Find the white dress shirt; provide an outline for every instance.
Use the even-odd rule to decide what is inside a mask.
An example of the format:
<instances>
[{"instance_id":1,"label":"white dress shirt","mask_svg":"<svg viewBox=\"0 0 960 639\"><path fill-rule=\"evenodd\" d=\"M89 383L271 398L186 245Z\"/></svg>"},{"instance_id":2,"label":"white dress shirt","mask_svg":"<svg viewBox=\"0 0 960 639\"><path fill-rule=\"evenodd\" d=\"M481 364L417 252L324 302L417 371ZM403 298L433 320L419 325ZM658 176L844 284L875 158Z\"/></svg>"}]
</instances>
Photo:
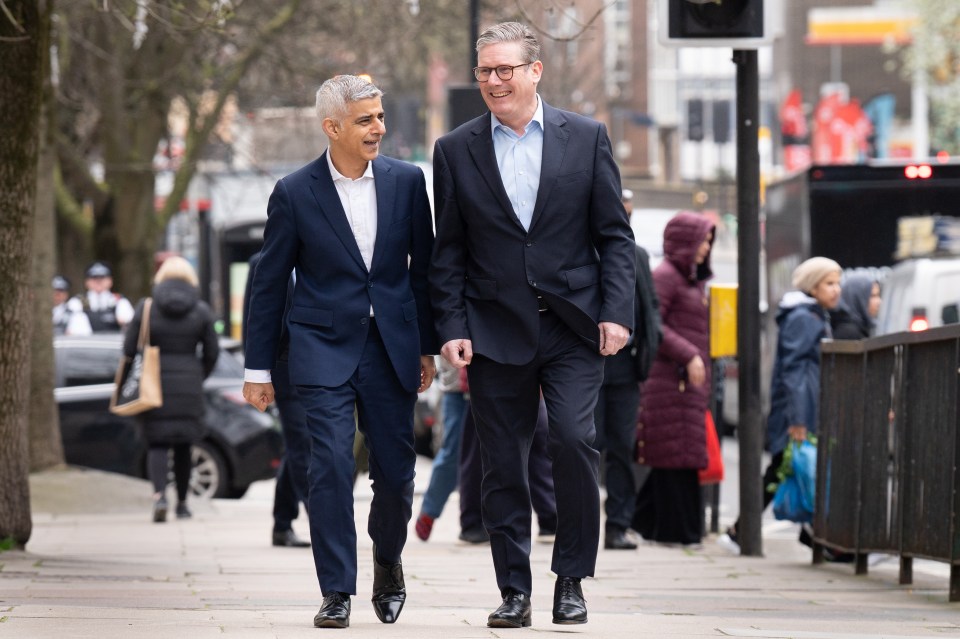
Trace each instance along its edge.
<instances>
[{"instance_id":1,"label":"white dress shirt","mask_svg":"<svg viewBox=\"0 0 960 639\"><path fill-rule=\"evenodd\" d=\"M491 114L492 133L495 153L499 171L505 190L516 214L525 230L529 230L539 186L543 151L543 109L541 100L537 94L537 107L532 119L525 127L523 135L520 136L508 126L503 125L495 115Z\"/></svg>"},{"instance_id":2,"label":"white dress shirt","mask_svg":"<svg viewBox=\"0 0 960 639\"><path fill-rule=\"evenodd\" d=\"M342 206L352 230L365 265L369 271L371 267L377 228L377 207L375 183L372 167L372 163L368 162L364 172L358 179L352 179L343 175L334 167L329 150L326 154L327 163ZM249 382L266 383L273 381L269 370L245 369L244 379ZM369 316L375 315L371 304Z\"/></svg>"}]
</instances>

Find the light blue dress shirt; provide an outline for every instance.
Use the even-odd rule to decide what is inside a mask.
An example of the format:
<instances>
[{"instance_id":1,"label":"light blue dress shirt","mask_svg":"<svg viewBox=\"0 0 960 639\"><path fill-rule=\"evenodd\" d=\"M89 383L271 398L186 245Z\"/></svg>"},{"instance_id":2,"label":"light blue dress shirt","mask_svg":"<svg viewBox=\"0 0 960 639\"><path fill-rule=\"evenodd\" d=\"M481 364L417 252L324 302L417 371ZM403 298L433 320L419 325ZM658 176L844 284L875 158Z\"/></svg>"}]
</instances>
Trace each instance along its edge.
<instances>
[{"instance_id":1,"label":"light blue dress shirt","mask_svg":"<svg viewBox=\"0 0 960 639\"><path fill-rule=\"evenodd\" d=\"M499 121L495 115L491 114L491 126L495 153L502 182L515 213L525 229L529 230L538 191L541 171L543 144L543 113L542 102L537 94L537 108L532 120L528 123L522 136L518 136L514 131Z\"/></svg>"}]
</instances>

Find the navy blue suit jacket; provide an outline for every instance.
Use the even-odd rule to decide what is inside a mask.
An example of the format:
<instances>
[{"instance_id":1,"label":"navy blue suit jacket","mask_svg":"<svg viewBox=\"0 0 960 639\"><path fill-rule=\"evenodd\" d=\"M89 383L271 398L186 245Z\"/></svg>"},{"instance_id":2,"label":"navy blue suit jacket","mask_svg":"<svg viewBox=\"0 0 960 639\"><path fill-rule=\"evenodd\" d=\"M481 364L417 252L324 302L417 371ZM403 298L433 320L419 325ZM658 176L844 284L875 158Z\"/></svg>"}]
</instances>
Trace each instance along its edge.
<instances>
[{"instance_id":1,"label":"navy blue suit jacket","mask_svg":"<svg viewBox=\"0 0 960 639\"><path fill-rule=\"evenodd\" d=\"M633 235L622 203L620 178L603 124L543 104L544 128L541 177L529 231L524 230L509 201L498 170L491 133L491 118L488 112L437 140L434 152L434 185L437 234L430 275L432 300L441 345L453 339L471 339L473 351L503 364L522 365L532 360L539 340L538 295L542 296L557 315L576 333L599 350L598 322L607 321L634 328L635 253Z\"/></svg>"},{"instance_id":2,"label":"navy blue suit jacket","mask_svg":"<svg viewBox=\"0 0 960 639\"><path fill-rule=\"evenodd\" d=\"M262 252L251 287L245 366L250 369L271 369L275 362L290 272L296 268L297 282L286 325L289 336L289 372L292 384L337 387L346 382L356 369L368 336L370 305L392 365L404 389L415 391L420 385L420 356L438 352L428 293L427 273L433 241L433 228L423 172L414 165L382 156L373 161L378 214L377 230L371 267L368 272L339 198L324 154L312 163L279 180L270 198Z\"/></svg>"}]
</instances>

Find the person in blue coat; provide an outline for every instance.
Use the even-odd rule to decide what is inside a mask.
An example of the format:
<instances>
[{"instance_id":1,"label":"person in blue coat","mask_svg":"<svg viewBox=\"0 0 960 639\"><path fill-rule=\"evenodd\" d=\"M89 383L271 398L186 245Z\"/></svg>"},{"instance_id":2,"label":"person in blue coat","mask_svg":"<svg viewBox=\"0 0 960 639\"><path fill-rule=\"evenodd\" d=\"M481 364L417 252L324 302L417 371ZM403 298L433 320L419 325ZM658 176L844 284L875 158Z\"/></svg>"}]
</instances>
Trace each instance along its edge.
<instances>
[{"instance_id":1,"label":"person in blue coat","mask_svg":"<svg viewBox=\"0 0 960 639\"><path fill-rule=\"evenodd\" d=\"M778 326L777 350L771 385L771 405L767 423L767 448L773 457L763 476L763 509L767 507L774 496L768 488L779 483L777 471L782 462L784 452L789 440L804 441L808 434L816 434L820 385L819 381L820 341L831 336L829 311L839 305L841 268L834 260L823 257L813 257L803 262L793 272L792 283L796 290L788 292L780 302L776 319ZM720 540L721 544L739 552L737 534L739 518ZM805 537L808 531L801 531L801 542Z\"/></svg>"}]
</instances>

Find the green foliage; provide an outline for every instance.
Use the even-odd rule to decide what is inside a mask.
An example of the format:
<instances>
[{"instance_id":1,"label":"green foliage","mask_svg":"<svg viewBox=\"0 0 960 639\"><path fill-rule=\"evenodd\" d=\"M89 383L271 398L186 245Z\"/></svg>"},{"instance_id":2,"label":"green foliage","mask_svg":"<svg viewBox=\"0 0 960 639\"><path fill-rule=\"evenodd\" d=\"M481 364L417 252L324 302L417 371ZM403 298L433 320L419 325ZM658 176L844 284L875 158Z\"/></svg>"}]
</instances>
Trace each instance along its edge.
<instances>
[{"instance_id":1,"label":"green foliage","mask_svg":"<svg viewBox=\"0 0 960 639\"><path fill-rule=\"evenodd\" d=\"M0 552L8 551L16 547L16 542L12 536L8 536L0 541Z\"/></svg>"}]
</instances>

